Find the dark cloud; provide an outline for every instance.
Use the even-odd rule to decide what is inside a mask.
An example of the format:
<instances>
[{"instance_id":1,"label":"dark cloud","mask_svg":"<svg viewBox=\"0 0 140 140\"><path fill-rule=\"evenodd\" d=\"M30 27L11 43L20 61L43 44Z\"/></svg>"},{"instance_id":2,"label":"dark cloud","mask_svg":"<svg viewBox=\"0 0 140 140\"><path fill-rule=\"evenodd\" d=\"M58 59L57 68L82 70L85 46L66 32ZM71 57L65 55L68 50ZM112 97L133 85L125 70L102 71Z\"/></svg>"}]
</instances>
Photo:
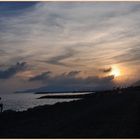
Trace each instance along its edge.
<instances>
[{"instance_id":1,"label":"dark cloud","mask_svg":"<svg viewBox=\"0 0 140 140\"><path fill-rule=\"evenodd\" d=\"M27 66L26 62L22 62L20 63L18 62L17 64L13 65L5 70L0 70L0 79L6 79L10 78L16 74L17 73L26 69L27 67Z\"/></svg>"},{"instance_id":2,"label":"dark cloud","mask_svg":"<svg viewBox=\"0 0 140 140\"><path fill-rule=\"evenodd\" d=\"M22 14L20 13L25 11L23 10L26 10L36 5L38 3L36 2L21 2L23 3L19 2L1 2L0 5L0 11L3 11L1 12L0 12L0 16L4 16L2 15L6 16L11 15L15 15L16 16L18 14Z\"/></svg>"},{"instance_id":3,"label":"dark cloud","mask_svg":"<svg viewBox=\"0 0 140 140\"><path fill-rule=\"evenodd\" d=\"M42 81L46 83L46 85L45 87L41 87L36 89L32 89L32 92L43 91L49 91L53 92L58 91L64 91L81 90L90 89L97 90L108 89L113 87L114 85L113 81L114 77L115 76L110 76L99 78L101 77L93 76L84 78L78 77L78 74L81 72L79 71L72 71L68 73L64 73L56 76L49 76L50 72L43 73L32 78L33 80L31 81ZM30 79L29 79L30 81L32 80Z\"/></svg>"},{"instance_id":4,"label":"dark cloud","mask_svg":"<svg viewBox=\"0 0 140 140\"><path fill-rule=\"evenodd\" d=\"M54 57L53 57L46 61L46 62L51 64L56 65L69 66L63 62L62 61L66 59L74 56L75 52L72 50L70 49L68 50L65 52L63 52L65 53Z\"/></svg>"},{"instance_id":5,"label":"dark cloud","mask_svg":"<svg viewBox=\"0 0 140 140\"><path fill-rule=\"evenodd\" d=\"M72 77L74 77L80 73L80 71L72 71L68 73L67 76Z\"/></svg>"},{"instance_id":6,"label":"dark cloud","mask_svg":"<svg viewBox=\"0 0 140 140\"><path fill-rule=\"evenodd\" d=\"M107 68L104 68L99 70L105 73L107 73L111 71L113 69L111 67Z\"/></svg>"},{"instance_id":7,"label":"dark cloud","mask_svg":"<svg viewBox=\"0 0 140 140\"><path fill-rule=\"evenodd\" d=\"M39 75L34 76L36 77L32 77L28 80L31 81L35 81L47 79L51 73L50 71L42 73Z\"/></svg>"}]
</instances>

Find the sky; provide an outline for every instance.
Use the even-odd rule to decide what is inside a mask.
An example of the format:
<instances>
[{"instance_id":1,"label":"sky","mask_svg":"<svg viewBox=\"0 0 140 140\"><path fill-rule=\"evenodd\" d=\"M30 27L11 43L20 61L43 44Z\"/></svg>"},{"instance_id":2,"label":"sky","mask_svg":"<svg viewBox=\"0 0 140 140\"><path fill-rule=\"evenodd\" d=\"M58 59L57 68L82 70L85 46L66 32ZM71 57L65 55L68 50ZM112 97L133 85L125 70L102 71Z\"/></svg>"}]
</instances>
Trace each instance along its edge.
<instances>
[{"instance_id":1,"label":"sky","mask_svg":"<svg viewBox=\"0 0 140 140\"><path fill-rule=\"evenodd\" d=\"M116 2L0 2L0 94L11 93L17 91L29 91L33 92L40 91L44 91L73 90L83 90L88 89L99 90L111 88L117 86L126 86L130 85L134 82L140 80L140 64L139 66L140 58L140 15L140 2L121 2Z\"/></svg>"}]
</instances>

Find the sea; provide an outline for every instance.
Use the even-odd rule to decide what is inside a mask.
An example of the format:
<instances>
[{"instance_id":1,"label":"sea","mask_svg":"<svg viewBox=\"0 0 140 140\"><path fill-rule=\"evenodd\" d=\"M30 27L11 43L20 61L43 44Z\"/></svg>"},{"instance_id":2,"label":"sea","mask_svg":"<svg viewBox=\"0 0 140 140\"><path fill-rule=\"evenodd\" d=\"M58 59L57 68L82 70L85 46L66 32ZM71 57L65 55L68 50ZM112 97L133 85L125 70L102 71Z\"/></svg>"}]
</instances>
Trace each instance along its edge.
<instances>
[{"instance_id":1,"label":"sea","mask_svg":"<svg viewBox=\"0 0 140 140\"><path fill-rule=\"evenodd\" d=\"M81 98L65 99L53 99L49 98L43 99L36 99L42 96L49 95L47 94L42 94L26 93L12 93L10 94L4 94L0 95L1 99L2 97L1 101L3 104L3 110L7 110L22 111L27 110L27 109L42 105L52 105L59 102L69 102L74 100L78 100ZM68 95L76 94L74 93L58 93L63 95L70 94ZM89 94L87 93L75 93L78 94Z\"/></svg>"}]
</instances>

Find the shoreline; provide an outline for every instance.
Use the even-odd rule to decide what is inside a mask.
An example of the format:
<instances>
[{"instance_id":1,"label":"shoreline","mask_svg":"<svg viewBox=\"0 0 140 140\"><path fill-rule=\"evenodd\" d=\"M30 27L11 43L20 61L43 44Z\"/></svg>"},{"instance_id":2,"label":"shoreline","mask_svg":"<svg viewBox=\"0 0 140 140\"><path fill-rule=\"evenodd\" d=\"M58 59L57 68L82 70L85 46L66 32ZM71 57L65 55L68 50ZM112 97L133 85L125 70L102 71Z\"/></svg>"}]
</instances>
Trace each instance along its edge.
<instances>
[{"instance_id":1,"label":"shoreline","mask_svg":"<svg viewBox=\"0 0 140 140\"><path fill-rule=\"evenodd\" d=\"M94 94L88 98L84 98L79 100L67 102L57 103L53 105L47 105L39 106L32 108L28 109L25 111L18 112L14 111L5 111L0 114L0 138L140 138L140 93L140 87L138 88L134 88L118 89L111 91L107 91L101 92Z\"/></svg>"}]
</instances>

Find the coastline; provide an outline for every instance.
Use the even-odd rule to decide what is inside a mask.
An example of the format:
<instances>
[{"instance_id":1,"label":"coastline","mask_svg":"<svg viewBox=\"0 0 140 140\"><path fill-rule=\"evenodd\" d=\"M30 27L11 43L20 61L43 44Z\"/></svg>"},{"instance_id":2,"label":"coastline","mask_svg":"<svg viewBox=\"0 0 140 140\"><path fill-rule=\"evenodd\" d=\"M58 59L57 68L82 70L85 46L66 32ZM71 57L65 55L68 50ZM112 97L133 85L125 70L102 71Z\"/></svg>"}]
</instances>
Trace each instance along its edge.
<instances>
[{"instance_id":1,"label":"coastline","mask_svg":"<svg viewBox=\"0 0 140 140\"><path fill-rule=\"evenodd\" d=\"M53 105L46 105L28 109L27 111L16 112L14 111L5 111L0 114L0 138L140 138L140 107L140 88L134 88L130 89L117 90L108 92L105 91L94 94L88 98L84 98L80 100L74 101L69 102L57 103Z\"/></svg>"}]
</instances>

